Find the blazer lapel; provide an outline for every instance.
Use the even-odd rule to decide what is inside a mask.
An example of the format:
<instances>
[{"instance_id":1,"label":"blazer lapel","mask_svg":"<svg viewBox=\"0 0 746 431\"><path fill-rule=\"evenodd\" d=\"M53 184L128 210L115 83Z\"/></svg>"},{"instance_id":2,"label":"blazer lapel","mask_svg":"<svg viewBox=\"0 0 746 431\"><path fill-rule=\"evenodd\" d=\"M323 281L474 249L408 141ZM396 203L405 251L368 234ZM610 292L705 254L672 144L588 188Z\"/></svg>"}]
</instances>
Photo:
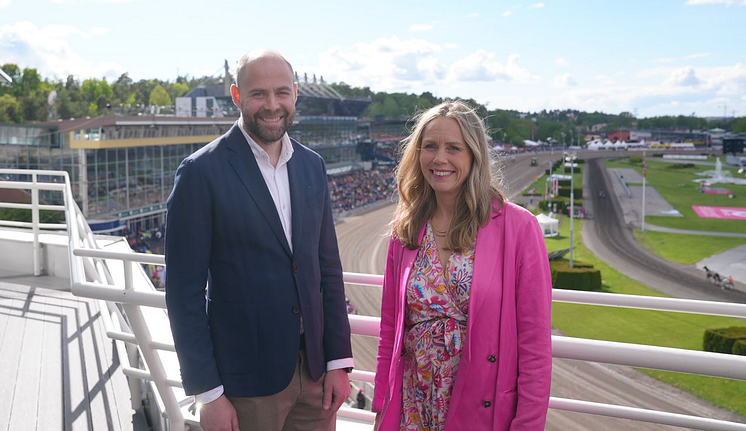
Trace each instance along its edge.
<instances>
[{"instance_id":1,"label":"blazer lapel","mask_svg":"<svg viewBox=\"0 0 746 431\"><path fill-rule=\"evenodd\" d=\"M501 266L497 257L502 255L500 236L501 219L497 219L500 212L493 212L490 220L486 226L478 230L471 287L469 298L466 344L466 351L462 353L461 361L451 397L452 403L448 411L455 411L456 405L461 398L470 367L472 340L476 335L473 329L473 322L488 295L501 295L501 290L495 289L496 273ZM446 420L446 429L452 429L449 425L451 421ZM499 327L499 322L495 322L495 328Z\"/></svg>"},{"instance_id":2,"label":"blazer lapel","mask_svg":"<svg viewBox=\"0 0 746 431\"><path fill-rule=\"evenodd\" d=\"M238 125L234 125L229 132L227 137L228 149L236 153L236 157L230 157L229 159L233 169L263 215L270 227L272 231L287 253L291 255L291 252L284 233L281 222L273 201L257 163L248 143L240 130Z\"/></svg>"},{"instance_id":3,"label":"blazer lapel","mask_svg":"<svg viewBox=\"0 0 746 431\"><path fill-rule=\"evenodd\" d=\"M475 256L471 289L469 299L469 316L474 316L478 315L487 295L494 296L496 291L500 296L501 291L494 288L495 279L495 275L498 269L502 269L498 256L502 255L500 232L501 221L499 212L493 212L489 223L484 227L479 229L476 244ZM472 334L472 324L475 319L469 319L467 326L467 333Z\"/></svg>"},{"instance_id":4,"label":"blazer lapel","mask_svg":"<svg viewBox=\"0 0 746 431\"><path fill-rule=\"evenodd\" d=\"M291 143L294 147L294 151L293 155L288 162L288 174L291 204L291 222L293 250L298 250L302 235L303 217L303 213L306 207L306 197L311 187L310 181L307 177L304 164L299 159L301 157L295 142L291 138Z\"/></svg>"}]
</instances>

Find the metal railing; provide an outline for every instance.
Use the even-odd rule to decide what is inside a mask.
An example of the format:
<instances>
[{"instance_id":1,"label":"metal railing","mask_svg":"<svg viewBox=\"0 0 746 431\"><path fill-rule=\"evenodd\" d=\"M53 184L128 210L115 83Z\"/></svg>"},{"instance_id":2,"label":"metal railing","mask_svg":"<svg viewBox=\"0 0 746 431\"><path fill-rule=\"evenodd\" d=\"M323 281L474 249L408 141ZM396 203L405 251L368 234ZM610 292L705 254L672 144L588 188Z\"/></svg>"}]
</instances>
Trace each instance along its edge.
<instances>
[{"instance_id":1,"label":"metal railing","mask_svg":"<svg viewBox=\"0 0 746 431\"><path fill-rule=\"evenodd\" d=\"M165 265L165 256L101 250L74 200L67 172L12 170L0 169L0 173L32 175L32 181L8 186L8 181L0 181L0 188L24 188L34 190L58 190L64 194L72 292L76 295L96 299L108 313L101 313L109 337L128 346L126 359L123 347L119 349L122 364L131 364L122 371L129 377L134 409L139 407L139 383L135 379L152 381L165 409L170 430L180 430L197 421L185 409L192 399L183 395L181 380L168 377L169 372L178 375L177 370L166 369L179 366L164 358L163 354L175 355L173 340L155 340L151 332L148 311L165 309L165 294L155 290L140 265ZM746 357L690 350L558 336L552 336L553 357L686 373L741 380L746 380ZM746 304L741 304L591 292L553 290L553 301L583 304L746 318ZM746 424L618 405L552 397L549 405L552 409L713 431L746 431ZM379 337L380 318L367 316L349 315L352 334ZM382 287L383 277L379 275L344 273L344 281L349 284ZM38 209L62 209L40 206L38 202L20 208L36 211L31 224L13 226L31 228L37 242L39 229L45 228L38 221ZM343 407L338 416L372 422L375 415L371 412ZM363 382L374 382L375 373L354 370L349 378ZM64 184L38 183L36 175L56 175L64 178ZM147 369L138 368L138 354ZM122 268L119 278L111 275ZM166 318L162 310L156 317Z\"/></svg>"}]
</instances>

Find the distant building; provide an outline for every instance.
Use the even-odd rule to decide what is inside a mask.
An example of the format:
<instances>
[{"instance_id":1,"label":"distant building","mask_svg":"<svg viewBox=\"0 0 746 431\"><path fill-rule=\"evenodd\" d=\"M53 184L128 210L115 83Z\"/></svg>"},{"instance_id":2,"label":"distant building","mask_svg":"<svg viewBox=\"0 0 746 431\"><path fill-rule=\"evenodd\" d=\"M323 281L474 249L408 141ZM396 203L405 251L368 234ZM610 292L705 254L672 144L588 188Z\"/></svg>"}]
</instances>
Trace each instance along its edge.
<instances>
[{"instance_id":1,"label":"distant building","mask_svg":"<svg viewBox=\"0 0 746 431\"><path fill-rule=\"evenodd\" d=\"M697 147L707 146L711 144L709 133L700 131L668 130L662 130L657 129L653 130L630 130L630 141L638 142L643 140L648 141L655 141L663 143L692 143Z\"/></svg>"},{"instance_id":2,"label":"distant building","mask_svg":"<svg viewBox=\"0 0 746 431\"><path fill-rule=\"evenodd\" d=\"M612 141L626 141L624 142L630 141L630 131L628 130L618 130L607 133L607 139L611 140Z\"/></svg>"},{"instance_id":3,"label":"distant building","mask_svg":"<svg viewBox=\"0 0 746 431\"><path fill-rule=\"evenodd\" d=\"M175 170L184 158L229 130L239 115L227 116L225 110L219 114L194 116L112 116L52 121L25 125L0 124L0 168L64 170L69 173L74 195L85 216L97 231L115 231L128 226L130 230L159 226L165 222L166 200L173 186ZM290 136L312 147L330 164L360 160L359 142L366 137L371 127L359 126L357 116L371 101L351 100L325 93L302 96L304 111L296 113L296 120L289 131ZM219 95L219 86L204 86L204 98L213 98L219 102L206 105L218 110L227 99ZM305 115L317 112L328 112L333 115Z\"/></svg>"}]
</instances>

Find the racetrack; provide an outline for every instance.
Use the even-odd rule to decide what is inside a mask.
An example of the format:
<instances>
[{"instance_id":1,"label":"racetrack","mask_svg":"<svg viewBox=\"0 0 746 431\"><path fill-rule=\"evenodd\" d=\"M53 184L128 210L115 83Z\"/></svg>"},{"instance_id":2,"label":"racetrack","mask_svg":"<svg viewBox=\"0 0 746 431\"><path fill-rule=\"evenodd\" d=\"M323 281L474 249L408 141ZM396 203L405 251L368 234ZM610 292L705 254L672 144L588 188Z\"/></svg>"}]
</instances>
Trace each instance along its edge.
<instances>
[{"instance_id":1,"label":"racetrack","mask_svg":"<svg viewBox=\"0 0 746 431\"><path fill-rule=\"evenodd\" d=\"M600 364L554 359L554 366L552 396L610 403L735 421L746 422L743 418L715 407L677 389L668 386L630 368ZM363 215L347 218L339 222L336 227L344 271L383 274L388 239L387 230L394 208L393 204ZM550 410L546 429L553 431L575 430L580 431L611 430L627 431L670 430L675 428L670 427L616 419ZM510 197L530 184L547 168L550 157L549 153L517 155L515 162L506 159L503 168L504 176L509 182L509 193ZM380 316L381 288L347 285L347 294L361 315ZM377 339L354 335L353 340L353 350L356 368L364 370L374 370L377 345ZM594 222L611 215L605 213L599 214L600 206L596 210ZM613 232L611 241L620 243L623 233ZM539 157L539 165L535 167L528 165L531 157ZM607 153L596 153L591 156L607 156Z\"/></svg>"}]
</instances>

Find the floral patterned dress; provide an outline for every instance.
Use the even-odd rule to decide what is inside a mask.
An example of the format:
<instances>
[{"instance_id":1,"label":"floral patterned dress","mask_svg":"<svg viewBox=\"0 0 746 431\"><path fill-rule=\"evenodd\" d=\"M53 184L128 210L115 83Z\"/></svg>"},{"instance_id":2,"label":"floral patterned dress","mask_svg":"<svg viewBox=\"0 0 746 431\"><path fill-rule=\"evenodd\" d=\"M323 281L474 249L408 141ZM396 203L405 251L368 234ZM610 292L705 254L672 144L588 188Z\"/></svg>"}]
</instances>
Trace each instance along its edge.
<instances>
[{"instance_id":1,"label":"floral patterned dress","mask_svg":"<svg viewBox=\"0 0 746 431\"><path fill-rule=\"evenodd\" d=\"M406 296L407 304L404 340L404 354L401 431L438 431L444 429L452 390L466 336L469 295L473 272L474 248L451 254L445 269L440 261L431 225L428 221L422 244L419 249L407 287Z\"/></svg>"}]
</instances>

